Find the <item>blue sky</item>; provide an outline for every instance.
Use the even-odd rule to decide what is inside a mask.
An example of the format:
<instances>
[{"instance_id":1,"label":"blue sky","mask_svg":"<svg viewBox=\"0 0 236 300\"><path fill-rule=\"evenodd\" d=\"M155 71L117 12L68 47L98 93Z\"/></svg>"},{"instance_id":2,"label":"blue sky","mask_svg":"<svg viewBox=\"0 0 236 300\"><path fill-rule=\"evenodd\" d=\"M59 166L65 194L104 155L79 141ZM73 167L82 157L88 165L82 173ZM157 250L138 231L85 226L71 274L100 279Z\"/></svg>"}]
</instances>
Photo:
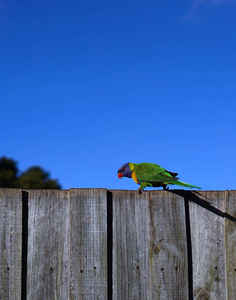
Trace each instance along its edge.
<instances>
[{"instance_id":1,"label":"blue sky","mask_svg":"<svg viewBox=\"0 0 236 300\"><path fill-rule=\"evenodd\" d=\"M0 63L1 139L0 156L6 155L19 162L18 166L22 171L33 165L39 165L50 172L53 178L57 178L64 188L87 188L138 189L137 185L130 179L117 177L117 169L125 162L149 162L156 163L173 172L178 172L181 180L200 186L206 190L235 189L236 151L236 120L236 0L192 0L172 1L142 0L60 1L0 0Z\"/></svg>"}]
</instances>

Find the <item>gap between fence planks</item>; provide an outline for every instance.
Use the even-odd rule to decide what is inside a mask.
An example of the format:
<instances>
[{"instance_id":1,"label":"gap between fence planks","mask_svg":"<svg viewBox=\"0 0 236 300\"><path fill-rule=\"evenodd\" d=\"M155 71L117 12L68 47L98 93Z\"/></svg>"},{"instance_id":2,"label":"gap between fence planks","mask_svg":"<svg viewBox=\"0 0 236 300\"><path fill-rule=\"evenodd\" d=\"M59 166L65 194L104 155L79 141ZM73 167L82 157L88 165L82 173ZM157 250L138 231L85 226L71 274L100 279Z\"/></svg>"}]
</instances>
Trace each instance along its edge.
<instances>
[{"instance_id":1,"label":"gap between fence planks","mask_svg":"<svg viewBox=\"0 0 236 300\"><path fill-rule=\"evenodd\" d=\"M180 190L144 192L141 196L135 191L95 189L46 190L29 190L24 192L28 204L27 215L22 206L23 194L22 189L0 189L0 237L1 245L0 274L0 299L148 299L236 299L236 191L210 191L192 192ZM27 238L22 241L22 219L28 215L26 224L28 229ZM27 257L21 252L26 250L24 240L28 243ZM25 293L21 288L25 283Z\"/></svg>"}]
</instances>

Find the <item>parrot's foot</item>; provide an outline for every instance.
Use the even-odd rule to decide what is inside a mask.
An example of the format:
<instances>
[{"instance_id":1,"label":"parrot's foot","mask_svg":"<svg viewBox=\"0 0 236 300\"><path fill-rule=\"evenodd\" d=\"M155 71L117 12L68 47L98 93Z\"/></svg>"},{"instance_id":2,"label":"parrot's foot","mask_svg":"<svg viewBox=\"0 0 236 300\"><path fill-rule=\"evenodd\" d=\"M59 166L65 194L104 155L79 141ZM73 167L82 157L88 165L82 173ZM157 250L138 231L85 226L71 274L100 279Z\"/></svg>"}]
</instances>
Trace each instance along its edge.
<instances>
[{"instance_id":1,"label":"parrot's foot","mask_svg":"<svg viewBox=\"0 0 236 300\"><path fill-rule=\"evenodd\" d=\"M144 191L140 188L138 188L138 193L141 194L142 194L142 191Z\"/></svg>"},{"instance_id":2,"label":"parrot's foot","mask_svg":"<svg viewBox=\"0 0 236 300\"><path fill-rule=\"evenodd\" d=\"M167 185L163 185L163 190L169 190L169 187Z\"/></svg>"}]
</instances>

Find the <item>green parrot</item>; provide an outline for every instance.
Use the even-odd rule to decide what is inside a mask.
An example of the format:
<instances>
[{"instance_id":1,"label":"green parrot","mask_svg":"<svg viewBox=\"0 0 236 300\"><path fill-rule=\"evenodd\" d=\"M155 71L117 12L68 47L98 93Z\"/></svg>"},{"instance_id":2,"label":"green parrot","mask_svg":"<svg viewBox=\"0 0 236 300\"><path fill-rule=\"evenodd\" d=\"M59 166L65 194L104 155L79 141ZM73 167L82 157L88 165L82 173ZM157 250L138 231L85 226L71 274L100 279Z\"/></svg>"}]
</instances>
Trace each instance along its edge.
<instances>
[{"instance_id":1,"label":"green parrot","mask_svg":"<svg viewBox=\"0 0 236 300\"><path fill-rule=\"evenodd\" d=\"M189 188L194 188L201 189L200 187L189 184L178 180L179 178L175 177L179 174L178 173L174 173L167 170L156 164L148 163L142 163L138 164L132 163L124 163L118 170L118 177L120 178L125 177L132 178L136 183L140 185L140 187L138 190L140 194L143 189L148 186L153 187L163 187L163 189L168 189L168 185L176 185Z\"/></svg>"}]
</instances>

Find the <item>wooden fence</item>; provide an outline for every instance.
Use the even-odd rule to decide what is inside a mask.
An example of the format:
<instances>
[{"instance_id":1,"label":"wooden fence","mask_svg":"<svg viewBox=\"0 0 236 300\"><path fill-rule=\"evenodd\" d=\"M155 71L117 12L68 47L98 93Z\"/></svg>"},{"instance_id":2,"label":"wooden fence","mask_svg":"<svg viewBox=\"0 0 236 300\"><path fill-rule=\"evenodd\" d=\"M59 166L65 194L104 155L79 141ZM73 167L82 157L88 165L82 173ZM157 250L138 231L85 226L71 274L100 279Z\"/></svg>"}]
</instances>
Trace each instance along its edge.
<instances>
[{"instance_id":1,"label":"wooden fence","mask_svg":"<svg viewBox=\"0 0 236 300\"><path fill-rule=\"evenodd\" d=\"M161 191L145 191L140 195L135 191L95 189L43 190L0 189L0 245L1 249L0 266L0 299L32 300L73 299L118 299L122 300L163 299L167 300L178 299L182 300L189 299L236 300L236 191L185 191L181 190Z\"/></svg>"}]
</instances>

